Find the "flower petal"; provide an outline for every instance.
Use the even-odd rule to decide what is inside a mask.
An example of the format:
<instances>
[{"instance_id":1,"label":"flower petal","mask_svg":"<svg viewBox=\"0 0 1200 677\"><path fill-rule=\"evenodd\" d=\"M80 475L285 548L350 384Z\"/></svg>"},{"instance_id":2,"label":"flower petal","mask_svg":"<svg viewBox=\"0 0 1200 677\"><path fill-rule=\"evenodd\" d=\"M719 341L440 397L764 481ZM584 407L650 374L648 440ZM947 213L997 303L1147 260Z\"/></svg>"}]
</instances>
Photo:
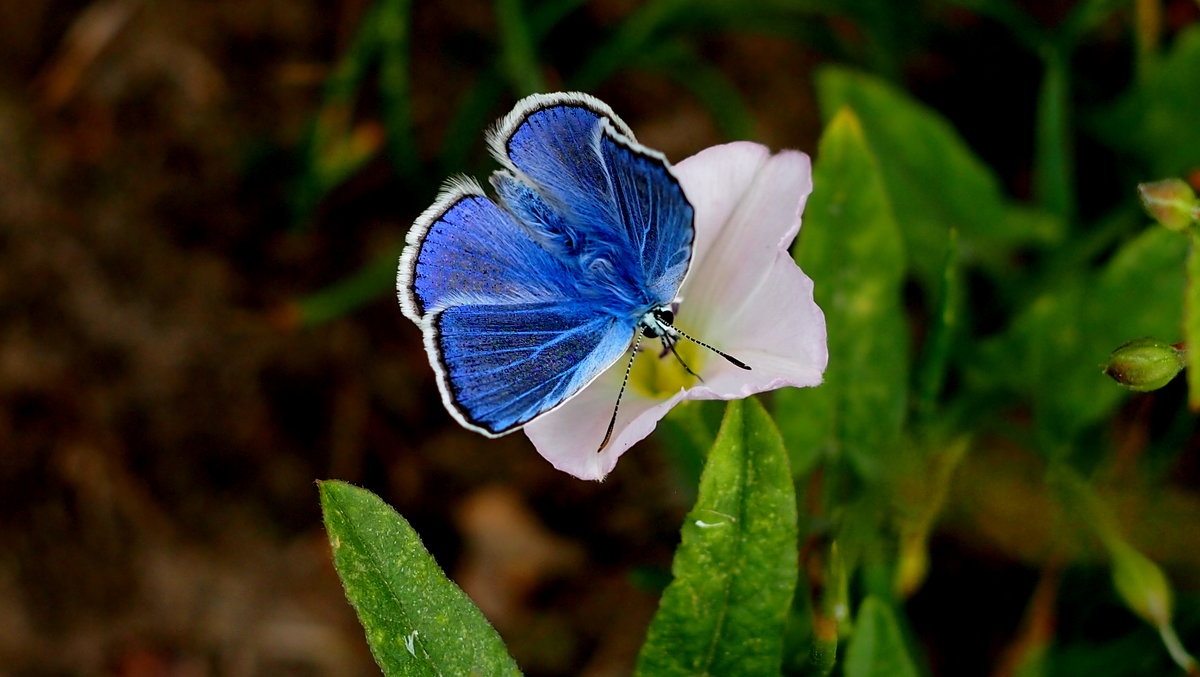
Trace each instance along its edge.
<instances>
[{"instance_id":1,"label":"flower petal","mask_svg":"<svg viewBox=\"0 0 1200 677\"><path fill-rule=\"evenodd\" d=\"M637 442L649 435L670 409L686 396L682 391L667 400L657 400L638 395L627 388L622 400L610 442L602 451L597 451L612 415L624 370L624 364L616 364L602 376L561 407L528 423L523 429L539 453L558 469L585 480L602 480L614 467L619 457ZM648 359L644 354L638 359Z\"/></svg>"},{"instance_id":2,"label":"flower petal","mask_svg":"<svg viewBox=\"0 0 1200 677\"><path fill-rule=\"evenodd\" d=\"M828 359L825 319L822 312L813 299L813 281L799 269L787 252L776 252L759 287L735 309L726 309L732 330L719 336L720 348L750 366L751 370L743 370L718 357L710 359L703 369L704 382L688 390L688 399L733 399L782 387L808 387L820 384Z\"/></svg>"},{"instance_id":3,"label":"flower petal","mask_svg":"<svg viewBox=\"0 0 1200 677\"><path fill-rule=\"evenodd\" d=\"M734 324L738 311L764 289L767 274L776 264L777 253L787 250L800 228L800 216L811 187L811 166L807 155L796 151L784 151L772 156L762 145L740 142L707 149L680 163L676 170L686 192L696 208L697 239L693 266L680 293L682 300L680 319L709 342L718 342L726 337L742 333Z\"/></svg>"},{"instance_id":4,"label":"flower petal","mask_svg":"<svg viewBox=\"0 0 1200 677\"><path fill-rule=\"evenodd\" d=\"M769 159L771 154L766 146L750 142L734 142L705 149L675 165L674 170L694 208L696 233L691 270L699 268L704 258L753 183L760 169Z\"/></svg>"},{"instance_id":5,"label":"flower petal","mask_svg":"<svg viewBox=\"0 0 1200 677\"><path fill-rule=\"evenodd\" d=\"M818 385L827 361L826 332L823 314L812 299L813 282L800 270L787 250L800 228L800 215L812 186L808 156L790 150L773 155L762 145L740 142L707 149L678 164L675 169L696 211L696 237L692 267L681 291L680 319L687 331L748 363L753 369L744 371L714 355L703 367L704 382L657 400L627 388L608 446L598 453L626 367L615 363L607 372L563 406L525 425L525 431L540 453L559 469L583 479L602 479L615 465L620 455L649 434L672 406L685 399L734 399L781 387Z\"/></svg>"}]
</instances>

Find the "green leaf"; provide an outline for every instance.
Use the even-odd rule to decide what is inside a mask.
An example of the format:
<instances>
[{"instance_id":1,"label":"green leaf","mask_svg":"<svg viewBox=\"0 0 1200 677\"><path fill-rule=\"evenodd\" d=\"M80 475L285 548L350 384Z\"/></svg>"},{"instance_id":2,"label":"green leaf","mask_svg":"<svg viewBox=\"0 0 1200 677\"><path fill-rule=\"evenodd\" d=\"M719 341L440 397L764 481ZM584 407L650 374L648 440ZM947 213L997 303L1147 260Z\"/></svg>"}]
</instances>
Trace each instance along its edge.
<instances>
[{"instance_id":1,"label":"green leaf","mask_svg":"<svg viewBox=\"0 0 1200 677\"><path fill-rule=\"evenodd\" d=\"M814 173L814 191L808 203L796 253L800 266L814 279L816 300L826 316L830 360L823 387L812 389L784 389L776 397L779 422L789 446L847 455L863 469L878 463L878 454L891 447L902 428L907 407L909 347L901 293L905 270L904 248L880 170L855 115L846 109L829 124L822 138Z\"/></svg>"},{"instance_id":2,"label":"green leaf","mask_svg":"<svg viewBox=\"0 0 1200 677\"><path fill-rule=\"evenodd\" d=\"M1049 39L1048 30L1041 22L1031 16L1010 0L949 0L949 4L961 7L1004 25L1025 48L1033 52L1038 51Z\"/></svg>"},{"instance_id":3,"label":"green leaf","mask_svg":"<svg viewBox=\"0 0 1200 677\"><path fill-rule=\"evenodd\" d=\"M403 245L398 245L345 278L291 302L289 319L300 326L313 327L346 315L380 298L382 290L394 285L397 265Z\"/></svg>"},{"instance_id":4,"label":"green leaf","mask_svg":"<svg viewBox=\"0 0 1200 677\"><path fill-rule=\"evenodd\" d=\"M663 450L677 474L677 483L687 492L683 499L693 503L708 452L712 446L720 425L725 406L722 401L685 401L672 408L659 424L657 435L661 435L666 442Z\"/></svg>"},{"instance_id":5,"label":"green leaf","mask_svg":"<svg viewBox=\"0 0 1200 677\"><path fill-rule=\"evenodd\" d=\"M381 45L379 26L380 17L388 8L381 2L372 4L365 12L353 40L325 82L321 106L310 122L300 147L302 167L291 190L292 228L299 229L308 227L312 213L324 197L374 157L383 144L383 130L375 123L356 123L354 117L356 100L373 64L378 57Z\"/></svg>"},{"instance_id":6,"label":"green leaf","mask_svg":"<svg viewBox=\"0 0 1200 677\"><path fill-rule=\"evenodd\" d=\"M468 91L462 95L453 110L439 145L440 173L445 174L464 171L469 165L473 154L481 152L480 143L483 132L495 116L503 114L498 110L497 105L505 91L505 80L501 75L496 65L482 73Z\"/></svg>"},{"instance_id":7,"label":"green leaf","mask_svg":"<svg viewBox=\"0 0 1200 677\"><path fill-rule=\"evenodd\" d=\"M854 633L847 649L843 673L847 677L918 677L919 673L908 652L892 608L875 597L867 597L860 606Z\"/></svg>"},{"instance_id":8,"label":"green leaf","mask_svg":"<svg viewBox=\"0 0 1200 677\"><path fill-rule=\"evenodd\" d=\"M962 315L965 299L965 286L961 271L957 231L951 231L937 297L931 314L928 334L915 376L915 396L914 410L918 419L927 423L936 412L938 400L944 387L952 348L961 331Z\"/></svg>"},{"instance_id":9,"label":"green leaf","mask_svg":"<svg viewBox=\"0 0 1200 677\"><path fill-rule=\"evenodd\" d=\"M1042 440L1056 445L1070 440L1084 427L1107 415L1128 393L1101 372L1111 350L1133 337L1156 336L1169 341L1179 335L1184 293L1184 268L1188 238L1155 226L1122 246L1100 272L1064 280L1055 288L1034 300L1001 338L989 342L972 364L972 378L998 379L1014 391L1026 394L1032 400Z\"/></svg>"},{"instance_id":10,"label":"green leaf","mask_svg":"<svg viewBox=\"0 0 1200 677\"><path fill-rule=\"evenodd\" d=\"M1084 36L1102 26L1115 12L1126 9L1130 3L1126 0L1083 0L1074 4L1057 29L1057 38L1061 44L1074 47Z\"/></svg>"},{"instance_id":11,"label":"green leaf","mask_svg":"<svg viewBox=\"0 0 1200 677\"><path fill-rule=\"evenodd\" d=\"M1196 167L1200 152L1200 125L1195 124L1200 106L1200 25L1192 25L1180 32L1170 52L1146 77L1138 86L1130 90L1096 120L1097 126L1107 142L1144 160L1146 170L1154 177L1185 175Z\"/></svg>"},{"instance_id":12,"label":"green leaf","mask_svg":"<svg viewBox=\"0 0 1200 677\"><path fill-rule=\"evenodd\" d=\"M608 41L592 51L570 81L572 88L587 91L596 89L617 71L632 61L651 44L661 29L682 12L688 9L689 0L650 0L641 4L624 18Z\"/></svg>"},{"instance_id":13,"label":"green leaf","mask_svg":"<svg viewBox=\"0 0 1200 677\"><path fill-rule=\"evenodd\" d=\"M781 672L783 628L798 576L796 502L786 454L775 424L755 399L731 402L703 473L697 503L687 517L672 568L674 579L665 591L638 660L636 674L657 677L715 675L767 675Z\"/></svg>"},{"instance_id":14,"label":"green leaf","mask_svg":"<svg viewBox=\"0 0 1200 677\"><path fill-rule=\"evenodd\" d=\"M379 84L383 115L391 158L401 176L412 176L417 172L419 161L415 140L411 110L412 104L410 75L411 13L410 0L380 0L376 28L380 45Z\"/></svg>"},{"instance_id":15,"label":"green leaf","mask_svg":"<svg viewBox=\"0 0 1200 677\"><path fill-rule=\"evenodd\" d=\"M965 265L980 262L996 267L1008 265L1009 255L1017 245L1056 243L1062 236L1062 223L1046 214L1015 207L1003 194L998 179L972 151L945 119L896 88L872 76L837 67L825 67L817 73L817 92L823 115L827 120L846 107L853 109L860 120L866 137L877 157L887 191L891 197L897 223L901 225L912 267L929 289L936 288L941 272L948 230L956 229L960 234Z\"/></svg>"},{"instance_id":16,"label":"green leaf","mask_svg":"<svg viewBox=\"0 0 1200 677\"><path fill-rule=\"evenodd\" d=\"M1034 179L1035 193L1039 202L1049 211L1069 223L1075 212L1075 202L1073 178L1070 96L1069 59L1064 49L1050 47L1045 59L1045 69L1038 99Z\"/></svg>"},{"instance_id":17,"label":"green leaf","mask_svg":"<svg viewBox=\"0 0 1200 677\"><path fill-rule=\"evenodd\" d=\"M322 507L336 567L351 605L355 608L376 661L388 677L407 675L462 675L466 676L519 675L519 671L502 642L481 612L457 586L447 579L409 524L389 506L370 492L339 481L321 481L319 485Z\"/></svg>"},{"instance_id":18,"label":"green leaf","mask_svg":"<svg viewBox=\"0 0 1200 677\"><path fill-rule=\"evenodd\" d=\"M496 0L495 9L500 36L500 58L512 89L519 97L538 92L545 91L546 87L536 56L535 40L520 0Z\"/></svg>"}]
</instances>

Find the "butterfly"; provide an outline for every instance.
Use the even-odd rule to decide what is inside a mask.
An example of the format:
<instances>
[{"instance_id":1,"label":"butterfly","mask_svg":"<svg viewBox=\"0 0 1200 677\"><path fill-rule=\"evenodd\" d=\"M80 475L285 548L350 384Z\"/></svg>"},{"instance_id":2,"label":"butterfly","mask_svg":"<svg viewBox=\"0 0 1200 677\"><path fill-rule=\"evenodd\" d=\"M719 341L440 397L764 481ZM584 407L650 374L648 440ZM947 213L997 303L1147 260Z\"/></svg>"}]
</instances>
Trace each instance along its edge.
<instances>
[{"instance_id":1,"label":"butterfly","mask_svg":"<svg viewBox=\"0 0 1200 677\"><path fill-rule=\"evenodd\" d=\"M637 143L631 129L602 101L583 93L557 93L526 96L488 134L489 149L502 166L489 177L497 199L490 199L471 177L450 177L435 202L416 219L407 237L398 270L397 291L404 314L420 327L446 410L463 426L493 438L504 435L557 408L585 388L632 349L626 380L642 337L659 338L671 352L681 336L713 350L743 369L749 367L673 327L676 297L690 267L694 238L694 209L665 155ZM608 443L616 417L616 407L601 449Z\"/></svg>"}]
</instances>

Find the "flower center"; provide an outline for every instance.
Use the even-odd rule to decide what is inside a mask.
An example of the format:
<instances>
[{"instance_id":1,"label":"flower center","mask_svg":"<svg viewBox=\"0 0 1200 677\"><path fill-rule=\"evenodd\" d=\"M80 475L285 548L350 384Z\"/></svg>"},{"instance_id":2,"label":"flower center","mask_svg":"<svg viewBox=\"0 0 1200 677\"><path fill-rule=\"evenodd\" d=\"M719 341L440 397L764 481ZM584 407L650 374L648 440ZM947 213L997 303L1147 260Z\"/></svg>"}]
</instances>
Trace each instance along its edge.
<instances>
[{"instance_id":1,"label":"flower center","mask_svg":"<svg viewBox=\"0 0 1200 677\"><path fill-rule=\"evenodd\" d=\"M642 339L642 351L634 360L629 379L629 387L640 395L655 399L665 399L698 383L698 379L687 372L676 357L659 339ZM686 364L697 374L703 374L702 369L708 358L696 345L685 339L680 338L675 345L675 350Z\"/></svg>"}]
</instances>

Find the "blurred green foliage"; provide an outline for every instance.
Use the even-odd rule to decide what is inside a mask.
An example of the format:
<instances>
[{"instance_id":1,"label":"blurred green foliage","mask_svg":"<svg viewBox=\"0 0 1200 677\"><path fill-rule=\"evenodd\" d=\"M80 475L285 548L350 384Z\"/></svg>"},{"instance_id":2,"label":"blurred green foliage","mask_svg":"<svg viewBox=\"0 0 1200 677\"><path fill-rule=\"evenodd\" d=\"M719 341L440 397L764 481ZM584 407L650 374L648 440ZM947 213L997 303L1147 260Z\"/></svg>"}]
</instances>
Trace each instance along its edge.
<instances>
[{"instance_id":1,"label":"blurred green foliage","mask_svg":"<svg viewBox=\"0 0 1200 677\"><path fill-rule=\"evenodd\" d=\"M941 0L910 6L878 0L771 0L751 5L724 0L653 0L639 4L568 66L546 67L545 47L557 28L586 4L580 0L496 0L494 58L462 98L448 104L446 128L435 157L417 151L408 72L413 33L406 0L375 0L333 73L306 143L293 206L297 227L308 227L321 200L383 150L406 188L432 197L437 179L468 168L482 128L513 99L546 88L595 90L623 71L652 73L677 84L708 111L716 128L731 138L752 136L757 121L734 79L704 57L702 38L736 31L802 42L822 59L812 86L826 127L816 155L814 188L795 255L815 285L829 325L830 362L826 386L778 393L770 400L801 500L798 526L801 560L781 651L787 674L914 675L929 672L904 607L932 569L928 542L941 520L1003 548L1057 586L1062 569L1081 572L1082 592L1067 586L1056 606L1030 598L1026 628L1005 651L1009 674L1143 674L1196 669L1186 647L1200 644L1196 595L1172 592L1172 570L1200 573L1194 536L1200 516L1195 493L1171 484L1162 470L1186 455L1184 441L1194 426L1184 398L1169 389L1152 402L1161 425L1151 430L1126 405L1131 395L1101 373L1109 352L1129 339L1150 335L1174 343L1184 339L1185 292L1200 288L1194 236L1155 226L1137 210L1136 184L1200 170L1200 26L1193 22L1163 34L1163 2L1085 0L1073 4L1058 23L1046 24L1009 0ZM1029 115L1029 199L1017 199L1002 176L977 155L951 119L914 97L903 82L906 59L928 36L928 22L957 13L996 25L1041 69ZM700 484L698 510L719 491L700 470L715 434L722 454L733 436L758 434L741 422L759 416L757 403L734 404L717 436L713 405L692 403L670 414L660 436L685 481ZM296 302L302 323L335 319L392 288L393 251L348 279ZM1064 622L1056 638L1039 635L1048 614L1069 619L1099 603L1123 606L1146 622L1100 642ZM1126 70L1093 82L1076 70L1078 55L1099 32L1124 34ZM1082 143L1118 156L1120 171L1098 187L1078 154ZM690 585L688 535L703 531L686 525L675 586ZM683 646L657 645L653 630L641 672L662 675L646 667ZM369 95L382 102L376 120L357 105ZM1151 553L1176 557L1172 567L1155 565ZM663 612L684 620L668 593ZM708 566L739 566L734 555Z\"/></svg>"}]
</instances>

